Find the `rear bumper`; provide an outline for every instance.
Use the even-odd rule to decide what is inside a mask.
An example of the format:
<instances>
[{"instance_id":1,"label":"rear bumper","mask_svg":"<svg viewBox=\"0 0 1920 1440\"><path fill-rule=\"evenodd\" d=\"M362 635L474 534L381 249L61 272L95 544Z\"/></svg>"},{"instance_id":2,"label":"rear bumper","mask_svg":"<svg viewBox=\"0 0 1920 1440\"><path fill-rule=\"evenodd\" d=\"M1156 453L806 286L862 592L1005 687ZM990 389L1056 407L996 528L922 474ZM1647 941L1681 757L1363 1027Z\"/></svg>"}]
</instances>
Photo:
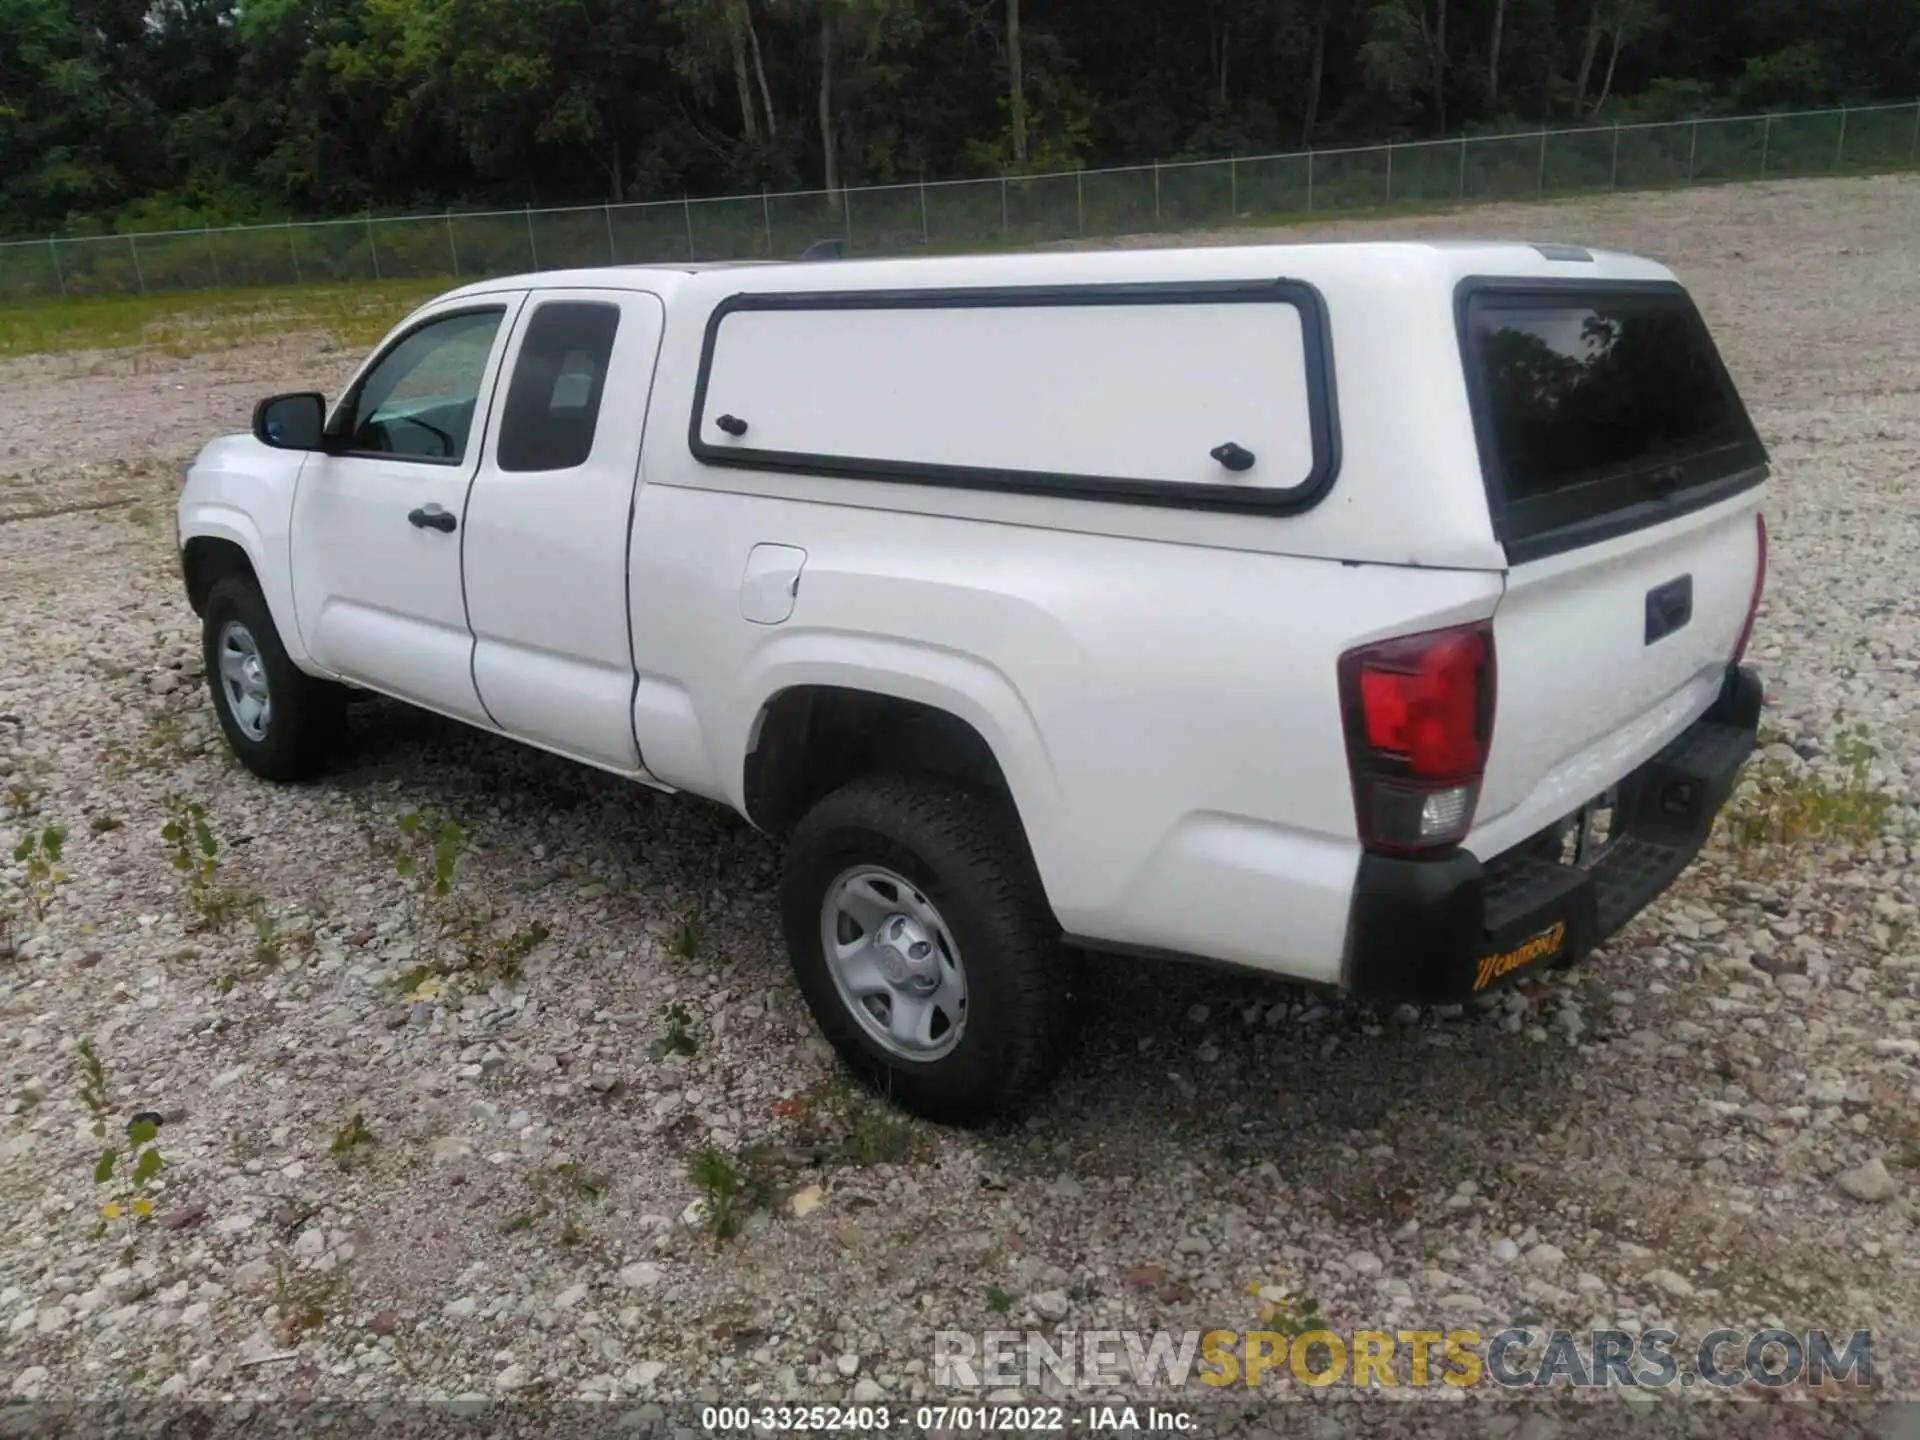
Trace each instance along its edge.
<instances>
[{"instance_id":1,"label":"rear bumper","mask_svg":"<svg viewBox=\"0 0 1920 1440\"><path fill-rule=\"evenodd\" d=\"M1343 979L1344 988L1360 997L1426 1003L1457 1002L1538 970L1571 965L1615 932L1670 885L1698 853L1756 741L1762 686L1752 669L1734 668L1711 710L1619 785L1616 819L1620 838L1599 862L1586 870L1543 857L1523 844L1485 863L1464 852L1430 860L1364 855L1357 879Z\"/></svg>"}]
</instances>

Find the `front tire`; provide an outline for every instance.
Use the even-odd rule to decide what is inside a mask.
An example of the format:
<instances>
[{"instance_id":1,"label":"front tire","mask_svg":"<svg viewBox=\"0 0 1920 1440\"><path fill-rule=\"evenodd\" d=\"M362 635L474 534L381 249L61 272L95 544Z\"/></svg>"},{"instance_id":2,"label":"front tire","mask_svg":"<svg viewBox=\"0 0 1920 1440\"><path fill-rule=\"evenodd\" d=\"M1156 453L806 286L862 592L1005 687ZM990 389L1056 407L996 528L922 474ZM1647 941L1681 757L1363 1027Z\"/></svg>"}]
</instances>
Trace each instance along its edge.
<instances>
[{"instance_id":1,"label":"front tire","mask_svg":"<svg viewBox=\"0 0 1920 1440\"><path fill-rule=\"evenodd\" d=\"M1014 1110L1048 1078L1063 1048L1067 961L1018 824L1005 806L984 792L922 776L876 776L855 781L822 800L795 828L786 852L780 891L783 930L798 984L821 1031L858 1076L906 1109L939 1122L973 1125Z\"/></svg>"},{"instance_id":2,"label":"front tire","mask_svg":"<svg viewBox=\"0 0 1920 1440\"><path fill-rule=\"evenodd\" d=\"M217 719L232 751L245 769L266 780L284 782L309 778L321 769L343 722L342 693L338 687L305 674L289 659L264 598L250 579L231 575L212 586L203 610L203 652L205 669Z\"/></svg>"}]
</instances>

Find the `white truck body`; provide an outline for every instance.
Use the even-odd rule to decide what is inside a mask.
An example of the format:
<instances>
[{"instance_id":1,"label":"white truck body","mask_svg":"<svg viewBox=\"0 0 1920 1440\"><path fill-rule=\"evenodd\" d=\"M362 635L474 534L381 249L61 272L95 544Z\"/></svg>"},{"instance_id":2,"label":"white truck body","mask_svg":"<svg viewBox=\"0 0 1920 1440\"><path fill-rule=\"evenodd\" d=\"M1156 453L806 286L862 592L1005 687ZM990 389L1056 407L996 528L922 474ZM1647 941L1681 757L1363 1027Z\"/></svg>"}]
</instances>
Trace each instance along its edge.
<instances>
[{"instance_id":1,"label":"white truck body","mask_svg":"<svg viewBox=\"0 0 1920 1440\"><path fill-rule=\"evenodd\" d=\"M1358 244L562 272L474 283L421 307L373 351L311 449L282 449L250 434L213 441L193 464L178 513L191 594L245 562L291 663L307 675L374 690L654 786L704 795L779 830L813 791L769 760L794 729L781 697L853 693L947 718L982 744L1061 933L1090 947L1170 952L1356 989L1368 863L1489 866L1541 837L1681 741L1715 706L1736 768L1752 729L1737 662L1759 593L1765 458L1735 397L1712 434L1676 435L1673 455L1623 440L1617 472L1555 488L1568 463L1552 430L1570 387L1616 384L1604 348L1706 335L1669 271L1641 258L1520 244ZM1471 827L1428 855L1371 838L1356 817L1355 699L1342 693L1342 657L1378 642L1465 626L1489 633L1478 769L1461 793ZM345 434L394 370L372 453ZM1488 399L1473 383L1486 346L1505 346L1494 370L1522 399ZM1524 424L1548 479L1530 489L1513 471ZM1733 396L1709 342L1685 363ZM432 389L435 364L475 381L451 400ZM1605 442L1623 426L1601 395L1592 425ZM395 347L446 342L411 372ZM1481 951L1507 943L1488 914ZM1627 475L1643 447L1662 468ZM1732 783L1723 754L1707 789Z\"/></svg>"}]
</instances>

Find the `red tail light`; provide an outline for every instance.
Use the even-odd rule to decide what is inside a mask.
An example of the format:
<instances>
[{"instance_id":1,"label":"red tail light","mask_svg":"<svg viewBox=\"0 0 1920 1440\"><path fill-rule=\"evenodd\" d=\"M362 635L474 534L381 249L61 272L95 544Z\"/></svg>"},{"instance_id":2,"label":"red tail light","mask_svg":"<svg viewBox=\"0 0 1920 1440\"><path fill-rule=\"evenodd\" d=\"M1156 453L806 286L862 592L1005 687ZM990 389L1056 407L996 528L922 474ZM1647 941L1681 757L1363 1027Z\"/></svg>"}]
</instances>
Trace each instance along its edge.
<instances>
[{"instance_id":1,"label":"red tail light","mask_svg":"<svg viewBox=\"0 0 1920 1440\"><path fill-rule=\"evenodd\" d=\"M1340 693L1360 838L1370 849L1413 852L1457 844L1470 830L1492 733L1496 696L1494 638L1489 624L1478 623L1375 643L1346 652L1339 661Z\"/></svg>"},{"instance_id":2,"label":"red tail light","mask_svg":"<svg viewBox=\"0 0 1920 1440\"><path fill-rule=\"evenodd\" d=\"M1748 610L1733 657L1733 664L1738 665L1743 660L1751 639L1764 591L1768 566L1768 538L1764 515L1756 513L1757 560L1754 584Z\"/></svg>"}]
</instances>

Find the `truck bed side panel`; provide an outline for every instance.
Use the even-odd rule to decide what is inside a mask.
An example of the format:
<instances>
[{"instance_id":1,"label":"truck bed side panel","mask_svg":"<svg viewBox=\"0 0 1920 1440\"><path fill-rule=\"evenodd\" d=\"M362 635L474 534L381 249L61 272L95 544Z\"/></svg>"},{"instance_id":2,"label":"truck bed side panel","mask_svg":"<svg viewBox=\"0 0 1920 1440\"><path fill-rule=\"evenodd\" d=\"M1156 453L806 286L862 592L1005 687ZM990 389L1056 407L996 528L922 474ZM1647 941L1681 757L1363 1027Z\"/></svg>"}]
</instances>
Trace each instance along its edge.
<instances>
[{"instance_id":1,"label":"truck bed side panel","mask_svg":"<svg viewBox=\"0 0 1920 1440\"><path fill-rule=\"evenodd\" d=\"M1335 685L1337 655L1350 645L1391 633L1488 617L1500 593L1495 574L1342 564L699 491L651 482L641 492L634 529L633 621L641 674L635 721L649 766L662 781L744 805L743 768L757 714L771 697L794 684L847 685L939 705L973 724L993 747L1020 807L1053 908L1067 932L1090 939L1180 951L1337 981L1358 850ZM740 618L737 591L747 553L759 542L792 545L808 552L792 619L771 627Z\"/></svg>"}]
</instances>

